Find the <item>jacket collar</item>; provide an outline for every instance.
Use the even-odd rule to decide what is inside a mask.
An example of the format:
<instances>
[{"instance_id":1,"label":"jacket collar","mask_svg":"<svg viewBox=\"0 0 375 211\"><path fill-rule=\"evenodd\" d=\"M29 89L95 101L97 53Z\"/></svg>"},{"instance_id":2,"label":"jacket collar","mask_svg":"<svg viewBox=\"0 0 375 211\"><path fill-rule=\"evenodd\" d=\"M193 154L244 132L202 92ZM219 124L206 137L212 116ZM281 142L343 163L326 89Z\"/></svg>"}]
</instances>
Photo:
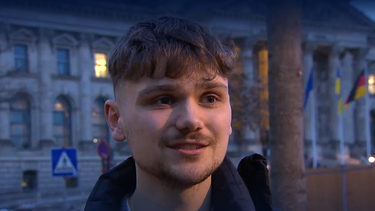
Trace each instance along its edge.
<instances>
[{"instance_id":1,"label":"jacket collar","mask_svg":"<svg viewBox=\"0 0 375 211\"><path fill-rule=\"evenodd\" d=\"M135 163L133 158L129 156L129 158L109 171L100 176L89 197L86 204L85 211L100 211L104 210L113 211L119 211L124 198L129 198L133 193L136 187L136 182ZM214 173L212 176L212 193L213 211L255 211L254 205L247 188L234 166L228 157L225 157L224 161Z\"/></svg>"}]
</instances>

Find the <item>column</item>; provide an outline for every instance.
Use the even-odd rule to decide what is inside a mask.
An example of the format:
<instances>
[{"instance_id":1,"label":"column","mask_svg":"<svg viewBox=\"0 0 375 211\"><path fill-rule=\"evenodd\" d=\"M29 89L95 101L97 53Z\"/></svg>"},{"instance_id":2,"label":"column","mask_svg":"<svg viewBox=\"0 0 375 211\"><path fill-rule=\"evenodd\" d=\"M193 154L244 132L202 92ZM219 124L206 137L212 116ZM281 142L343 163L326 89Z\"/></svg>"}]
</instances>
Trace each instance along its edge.
<instances>
[{"instance_id":1,"label":"column","mask_svg":"<svg viewBox=\"0 0 375 211\"><path fill-rule=\"evenodd\" d=\"M353 55L350 51L346 50L343 58L342 73L342 94L344 103L346 99L349 95L355 79L353 67ZM344 108L343 113L344 131L344 141L346 144L350 144L354 143L355 138L354 137L354 106L350 105L348 109Z\"/></svg>"},{"instance_id":2,"label":"column","mask_svg":"<svg viewBox=\"0 0 375 211\"><path fill-rule=\"evenodd\" d=\"M368 118L370 114L367 110L366 105L366 97L362 97L351 104L354 106L354 115L355 133L356 149L357 149L355 154L359 157L360 156L366 156L366 134L369 124ZM368 67L366 58L368 53L368 49L358 49L355 53L354 76L354 81L365 67L367 72Z\"/></svg>"},{"instance_id":3,"label":"column","mask_svg":"<svg viewBox=\"0 0 375 211\"><path fill-rule=\"evenodd\" d=\"M40 102L41 100L40 109L40 122L41 120L40 129L40 141L39 145L44 148L48 148L55 144L53 140L53 107L54 99L52 99L52 95L53 89L52 83L51 74L54 69L52 64L55 60L50 41L52 31L48 29L44 29L40 28L39 31L38 54L38 62L40 81Z\"/></svg>"},{"instance_id":4,"label":"column","mask_svg":"<svg viewBox=\"0 0 375 211\"><path fill-rule=\"evenodd\" d=\"M269 147L269 94L268 81L269 75L268 77L269 67L269 53L267 47L266 42L259 42L257 46L256 53L256 57L257 66L256 64L257 69L256 73L258 82L257 84L258 88L257 96L258 106L259 110L258 111L260 115L259 118L259 122L256 122L260 125L259 134L260 138L260 142L264 145L264 150L268 151Z\"/></svg>"},{"instance_id":5,"label":"column","mask_svg":"<svg viewBox=\"0 0 375 211\"><path fill-rule=\"evenodd\" d=\"M243 79L243 104L244 118L244 122L242 130L242 138L250 141L251 145L256 145L251 147L255 149L251 149L258 153L262 153L262 147L259 138L259 128L257 128L257 124L252 124L256 118L253 114L254 114L254 109L256 109L256 106L250 104L258 101L252 98L256 97L257 99L256 92L257 87L258 89L255 70L254 63L254 56L253 54L254 46L258 40L251 38L247 38L249 39L245 39L244 43L242 46L241 56L242 64L242 68L244 76Z\"/></svg>"},{"instance_id":6,"label":"column","mask_svg":"<svg viewBox=\"0 0 375 211\"><path fill-rule=\"evenodd\" d=\"M304 50L303 59L303 80L304 88L305 90L309 79L310 73L312 70L314 66L313 56L316 46L314 43L310 42L306 42L303 49ZM311 98L316 96L309 96L309 99L310 98L304 111L304 140L307 141L311 142L313 134L311 133L315 133L317 132L312 130L312 124L311 126L313 116L311 116L312 112L311 111L312 107L310 101L311 103Z\"/></svg>"},{"instance_id":7,"label":"column","mask_svg":"<svg viewBox=\"0 0 375 211\"><path fill-rule=\"evenodd\" d=\"M81 130L80 139L80 147L84 150L89 146L93 146L92 138L91 119L92 102L90 92L91 94L91 86L90 77L94 69L94 63L92 51L90 47L90 42L89 44L90 39L89 35L82 33L81 37L79 49L80 63L79 65L81 73L80 90L80 102L81 104L80 109L81 114L80 125L80 132ZM91 151L95 151L92 148Z\"/></svg>"},{"instance_id":8,"label":"column","mask_svg":"<svg viewBox=\"0 0 375 211\"><path fill-rule=\"evenodd\" d=\"M13 63L13 56L12 47L8 38L8 34L9 30L8 31L9 26L6 24L2 22L0 22L0 76L2 76L12 69Z\"/></svg>"},{"instance_id":9,"label":"column","mask_svg":"<svg viewBox=\"0 0 375 211\"><path fill-rule=\"evenodd\" d=\"M330 129L329 127L330 135L330 140L334 142L336 144L338 144L340 139L339 128L338 104L338 97L336 93L336 88L337 70L340 66L341 69L340 54L343 49L342 47L335 44L331 47L331 51L329 57L329 80L330 100L330 125L329 123Z\"/></svg>"},{"instance_id":10,"label":"column","mask_svg":"<svg viewBox=\"0 0 375 211\"><path fill-rule=\"evenodd\" d=\"M0 144L1 146L4 142L8 142L6 144L10 143L10 131L9 110L9 103L7 102L0 102Z\"/></svg>"},{"instance_id":11,"label":"column","mask_svg":"<svg viewBox=\"0 0 375 211\"><path fill-rule=\"evenodd\" d=\"M0 80L0 150L4 149L4 145L11 146L10 135L9 107L9 102L5 99L8 99L8 95L6 92L7 87L9 87L9 79L3 76L8 72L6 71L11 69L11 63L12 59L11 49L9 44L9 40L7 38L7 25L3 23L0 23Z\"/></svg>"}]
</instances>

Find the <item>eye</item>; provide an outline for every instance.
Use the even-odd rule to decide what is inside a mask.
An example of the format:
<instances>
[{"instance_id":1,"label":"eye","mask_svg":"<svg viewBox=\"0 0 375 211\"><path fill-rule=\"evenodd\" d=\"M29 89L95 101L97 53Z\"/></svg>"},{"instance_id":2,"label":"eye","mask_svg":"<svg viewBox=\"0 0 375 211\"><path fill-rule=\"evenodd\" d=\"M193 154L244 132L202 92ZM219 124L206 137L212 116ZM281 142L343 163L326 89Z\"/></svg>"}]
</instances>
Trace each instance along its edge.
<instances>
[{"instance_id":1,"label":"eye","mask_svg":"<svg viewBox=\"0 0 375 211\"><path fill-rule=\"evenodd\" d=\"M218 99L216 98L218 97L211 95L207 95L209 96L205 96L204 99L204 103L212 104L216 103Z\"/></svg>"},{"instance_id":2,"label":"eye","mask_svg":"<svg viewBox=\"0 0 375 211\"><path fill-rule=\"evenodd\" d=\"M172 100L171 97L166 96L162 96L164 97L160 97L157 101L157 104L161 104L168 105L172 104Z\"/></svg>"}]
</instances>

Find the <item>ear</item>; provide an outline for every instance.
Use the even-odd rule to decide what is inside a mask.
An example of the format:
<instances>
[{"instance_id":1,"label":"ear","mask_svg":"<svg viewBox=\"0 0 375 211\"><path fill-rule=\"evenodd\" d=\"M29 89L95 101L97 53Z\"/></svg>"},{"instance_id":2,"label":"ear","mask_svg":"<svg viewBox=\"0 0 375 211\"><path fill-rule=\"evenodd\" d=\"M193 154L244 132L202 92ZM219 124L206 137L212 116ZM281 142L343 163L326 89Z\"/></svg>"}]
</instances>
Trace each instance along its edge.
<instances>
[{"instance_id":1,"label":"ear","mask_svg":"<svg viewBox=\"0 0 375 211\"><path fill-rule=\"evenodd\" d=\"M107 122L112 133L112 135L115 141L119 141L120 142L125 140L126 138L125 134L122 127L122 122L120 118L120 109L119 105L115 101L109 100L108 99L105 103L105 113L107 121Z\"/></svg>"}]
</instances>

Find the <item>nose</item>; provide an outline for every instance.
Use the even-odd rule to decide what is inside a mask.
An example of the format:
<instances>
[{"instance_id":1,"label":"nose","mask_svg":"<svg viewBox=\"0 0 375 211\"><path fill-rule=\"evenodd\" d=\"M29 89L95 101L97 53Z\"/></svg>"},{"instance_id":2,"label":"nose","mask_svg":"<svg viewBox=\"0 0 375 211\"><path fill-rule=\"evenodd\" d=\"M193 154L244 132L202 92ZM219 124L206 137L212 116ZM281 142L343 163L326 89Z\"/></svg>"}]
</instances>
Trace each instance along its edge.
<instances>
[{"instance_id":1,"label":"nose","mask_svg":"<svg viewBox=\"0 0 375 211\"><path fill-rule=\"evenodd\" d=\"M187 101L178 106L176 118L176 122L175 124L177 129L185 133L196 132L200 131L204 126L203 117L204 112L200 107L196 101L192 100L185 100Z\"/></svg>"}]
</instances>

